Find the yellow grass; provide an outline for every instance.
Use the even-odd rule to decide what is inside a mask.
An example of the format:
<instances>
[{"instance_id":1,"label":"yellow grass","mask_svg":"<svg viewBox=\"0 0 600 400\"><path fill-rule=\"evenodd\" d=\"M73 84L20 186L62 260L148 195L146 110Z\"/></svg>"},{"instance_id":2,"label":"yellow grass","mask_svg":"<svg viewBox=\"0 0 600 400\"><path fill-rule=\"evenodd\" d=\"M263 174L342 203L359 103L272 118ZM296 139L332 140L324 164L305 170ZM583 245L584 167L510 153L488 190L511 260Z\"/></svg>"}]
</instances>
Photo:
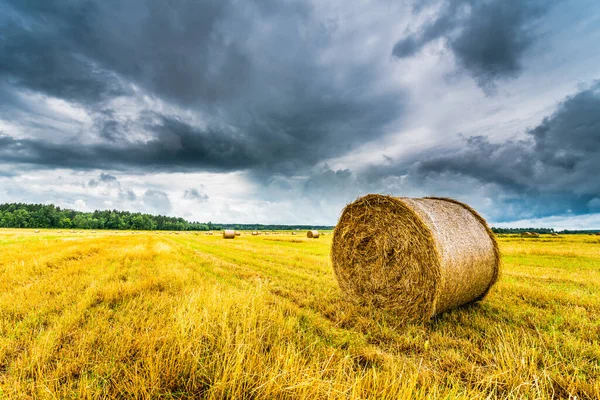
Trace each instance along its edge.
<instances>
[{"instance_id":1,"label":"yellow grass","mask_svg":"<svg viewBox=\"0 0 600 400\"><path fill-rule=\"evenodd\" d=\"M0 398L309 398L445 398L600 398L600 238L585 236L527 238L503 237L499 239L505 262L500 281L483 303L447 312L424 325L400 325L392 313L356 307L339 290L329 263L330 233L317 241L285 233L275 237L243 235L233 240L201 234L117 234L113 232L81 233L23 230L0 230Z\"/></svg>"}]
</instances>

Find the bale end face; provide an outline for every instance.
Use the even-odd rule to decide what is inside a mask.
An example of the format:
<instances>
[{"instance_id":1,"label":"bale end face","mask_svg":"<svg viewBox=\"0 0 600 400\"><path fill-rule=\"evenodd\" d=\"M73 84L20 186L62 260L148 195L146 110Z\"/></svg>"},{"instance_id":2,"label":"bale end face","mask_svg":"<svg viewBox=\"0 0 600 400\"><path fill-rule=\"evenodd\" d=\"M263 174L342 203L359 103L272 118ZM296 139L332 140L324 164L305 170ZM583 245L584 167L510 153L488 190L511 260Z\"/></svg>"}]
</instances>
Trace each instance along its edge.
<instances>
[{"instance_id":1,"label":"bale end face","mask_svg":"<svg viewBox=\"0 0 600 400\"><path fill-rule=\"evenodd\" d=\"M426 320L439 312L482 298L498 277L499 253L494 236L480 216L467 206L449 199L411 199L377 195L367 195L350 204L344 209L333 234L331 257L336 276L343 291L361 303L396 311L407 320Z\"/></svg>"}]
</instances>

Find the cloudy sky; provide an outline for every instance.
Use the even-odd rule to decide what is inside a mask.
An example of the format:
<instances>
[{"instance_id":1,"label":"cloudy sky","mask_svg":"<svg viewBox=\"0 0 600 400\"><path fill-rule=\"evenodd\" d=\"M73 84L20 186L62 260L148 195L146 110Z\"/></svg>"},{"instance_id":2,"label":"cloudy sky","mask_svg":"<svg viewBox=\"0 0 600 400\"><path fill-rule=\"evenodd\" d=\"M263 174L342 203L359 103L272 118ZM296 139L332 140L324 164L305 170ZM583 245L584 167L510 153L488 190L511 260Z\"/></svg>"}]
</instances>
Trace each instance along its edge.
<instances>
[{"instance_id":1,"label":"cloudy sky","mask_svg":"<svg viewBox=\"0 0 600 400\"><path fill-rule=\"evenodd\" d=\"M450 196L469 203L497 226L547 226L559 228L600 228L600 3L596 0L433 0L412 1L324 0L319 1L241 0L189 1L143 0L68 0L53 2L38 0L0 0L0 202L43 202L80 210L113 208L179 216L192 220L220 222L334 224L345 204L368 192L408 196Z\"/></svg>"}]
</instances>

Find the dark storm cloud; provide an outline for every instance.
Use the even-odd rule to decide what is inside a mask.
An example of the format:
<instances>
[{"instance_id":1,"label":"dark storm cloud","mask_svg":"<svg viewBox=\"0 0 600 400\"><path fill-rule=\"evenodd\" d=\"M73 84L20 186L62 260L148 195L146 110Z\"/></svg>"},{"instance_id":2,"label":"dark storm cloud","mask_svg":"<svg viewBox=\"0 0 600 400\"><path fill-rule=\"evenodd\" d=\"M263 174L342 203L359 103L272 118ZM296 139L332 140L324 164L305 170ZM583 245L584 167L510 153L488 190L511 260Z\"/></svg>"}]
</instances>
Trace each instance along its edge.
<instances>
[{"instance_id":1,"label":"dark storm cloud","mask_svg":"<svg viewBox=\"0 0 600 400\"><path fill-rule=\"evenodd\" d=\"M65 167L79 169L89 169L102 168L119 169L136 167L152 169L171 169L184 170L194 168L200 168L208 170L232 170L246 168L257 165L261 162L257 155L252 154L250 142L245 146L244 139L238 138L224 130L198 130L174 118L161 117L159 122L145 125L147 130L154 135L147 140L139 141L102 142L93 144L82 144L75 142L52 142L40 139L22 138L17 139L0 133L0 160L21 163L31 163L46 167Z\"/></svg>"},{"instance_id":2,"label":"dark storm cloud","mask_svg":"<svg viewBox=\"0 0 600 400\"><path fill-rule=\"evenodd\" d=\"M123 89L113 73L101 68L95 61L84 54L75 41L77 37L73 35L78 28L83 28L78 22L78 14L69 15L70 21L76 26L66 24L50 12L50 8L43 2L32 3L32 10L37 6L48 8L46 14L25 15L17 13L8 5L0 5L2 29L0 33L0 80L10 84L68 100L88 102L99 100L108 96L123 94ZM27 7L27 2L17 2L17 5ZM64 3L67 12L72 7Z\"/></svg>"},{"instance_id":3,"label":"dark storm cloud","mask_svg":"<svg viewBox=\"0 0 600 400\"><path fill-rule=\"evenodd\" d=\"M189 200L193 200L199 202L204 202L208 201L209 197L209 196L195 188L190 188L192 189L186 189L184 193L184 198Z\"/></svg>"},{"instance_id":4,"label":"dark storm cloud","mask_svg":"<svg viewBox=\"0 0 600 400\"><path fill-rule=\"evenodd\" d=\"M441 9L433 21L420 28L418 32L413 33L398 41L395 45L392 52L395 57L402 58L414 56L425 46L431 42L443 38L461 66L470 73L481 87L488 91L494 90L495 82L500 79L515 77L522 69L521 62L527 50L535 40L535 22L547 12L556 0L443 0Z\"/></svg>"},{"instance_id":5,"label":"dark storm cloud","mask_svg":"<svg viewBox=\"0 0 600 400\"><path fill-rule=\"evenodd\" d=\"M333 55L335 25L320 20L309 4L302 2L235 2L231 1L167 2L157 0L66 2L15 1L6 1L5 9L10 11L3 18L8 25L1 37L2 63L0 77L9 88L30 90L71 101L85 108L94 120L95 140L83 142L71 138L68 142L42 135L24 138L6 133L0 140L0 160L76 168L156 168L172 170L192 168L214 170L264 169L284 173L311 166L326 158L342 154L365 142L382 136L401 113L403 97L397 90L379 89L381 76L370 62L323 62L322 54ZM144 103L137 117L120 118L107 101L119 95L136 97L148 95L180 111L167 112ZM183 120L176 112L195 114L202 127ZM145 132L145 140L131 139L132 131ZM146 121L146 115L154 115L151 121Z\"/></svg>"},{"instance_id":6,"label":"dark storm cloud","mask_svg":"<svg viewBox=\"0 0 600 400\"><path fill-rule=\"evenodd\" d=\"M596 83L561 102L553 113L535 127L527 131L524 139L494 143L482 136L464 138L463 147L452 150L441 148L425 150L409 159L405 158L363 168L354 171L347 169L334 170L328 166L312 171L302 189L302 193L312 198L316 195L344 203L360 195L368 193L386 193L405 196L449 196L464 200L481 201L480 209L496 222L500 222L557 215L581 215L600 212L600 181L597 177L600 170L600 83ZM283 188L287 181L273 181L272 185ZM482 198L488 199L488 203L482 202Z\"/></svg>"},{"instance_id":7,"label":"dark storm cloud","mask_svg":"<svg viewBox=\"0 0 600 400\"><path fill-rule=\"evenodd\" d=\"M600 82L591 87L565 99L553 114L544 119L538 126L528 131L526 140L501 143L492 143L483 137L473 137L466 139L464 148L458 152L434 156L413 166L411 172L413 178L423 179L434 176L472 177L483 183L491 183L503 188L506 192L519 194L513 202L520 204L523 209L532 208L536 203L535 217L569 212L583 214L596 211L600 200L600 182L597 178L600 167Z\"/></svg>"}]
</instances>

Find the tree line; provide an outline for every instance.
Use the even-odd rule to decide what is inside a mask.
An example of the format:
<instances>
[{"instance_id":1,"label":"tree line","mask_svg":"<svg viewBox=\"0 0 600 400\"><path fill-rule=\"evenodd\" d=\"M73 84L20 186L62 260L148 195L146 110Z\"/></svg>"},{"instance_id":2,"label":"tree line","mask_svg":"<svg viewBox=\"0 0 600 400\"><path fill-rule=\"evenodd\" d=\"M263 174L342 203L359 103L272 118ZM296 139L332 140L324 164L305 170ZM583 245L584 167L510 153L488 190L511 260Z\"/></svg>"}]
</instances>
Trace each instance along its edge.
<instances>
[{"instance_id":1,"label":"tree line","mask_svg":"<svg viewBox=\"0 0 600 400\"><path fill-rule=\"evenodd\" d=\"M248 230L279 230L302 229L331 229L331 226L287 225L237 224L219 224L196 222L191 222L181 218L113 210L98 210L91 212L82 212L69 209L62 209L54 205L15 203L0 204L0 227L7 228L35 228L48 229L55 228L68 229L153 230L194 231L205 231L225 229Z\"/></svg>"},{"instance_id":2,"label":"tree line","mask_svg":"<svg viewBox=\"0 0 600 400\"><path fill-rule=\"evenodd\" d=\"M198 231L205 231L226 229L245 230L306 230L311 229L328 230L334 227L326 225L296 225L274 224L269 225L257 224L227 224L207 222L191 222L182 218L114 210L98 210L91 212L82 212L69 209L63 209L52 204L0 203L0 227L7 228L34 228L49 229L53 228L68 229L149 230ZM503 234L519 234L525 232L534 232L542 234L548 234L556 232L553 228L501 228L491 227L493 232ZM599 230L564 230L556 233L595 233Z\"/></svg>"}]
</instances>

